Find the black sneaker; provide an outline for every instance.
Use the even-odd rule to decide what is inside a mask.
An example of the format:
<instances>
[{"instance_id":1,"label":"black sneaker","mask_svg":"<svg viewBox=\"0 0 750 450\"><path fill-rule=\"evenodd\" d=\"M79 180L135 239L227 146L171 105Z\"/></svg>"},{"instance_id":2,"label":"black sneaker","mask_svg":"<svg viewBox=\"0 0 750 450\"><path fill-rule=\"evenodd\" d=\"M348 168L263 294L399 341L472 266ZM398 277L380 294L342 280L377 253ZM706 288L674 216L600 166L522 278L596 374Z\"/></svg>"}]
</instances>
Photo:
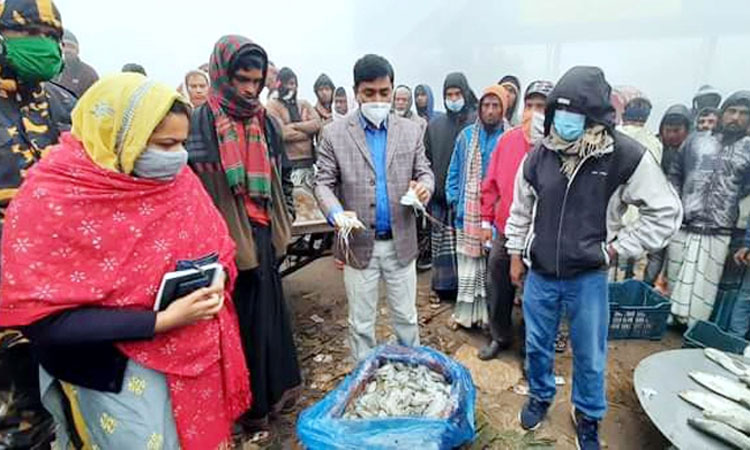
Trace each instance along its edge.
<instances>
[{"instance_id":1,"label":"black sneaker","mask_svg":"<svg viewBox=\"0 0 750 450\"><path fill-rule=\"evenodd\" d=\"M538 400L532 397L530 397L520 412L519 417L520 422L523 429L529 431L536 430L546 416L550 403Z\"/></svg>"},{"instance_id":2,"label":"black sneaker","mask_svg":"<svg viewBox=\"0 0 750 450\"><path fill-rule=\"evenodd\" d=\"M599 425L597 420L590 418L573 407L572 414L572 419L576 429L576 445L578 450L600 450L600 446L598 428Z\"/></svg>"}]
</instances>

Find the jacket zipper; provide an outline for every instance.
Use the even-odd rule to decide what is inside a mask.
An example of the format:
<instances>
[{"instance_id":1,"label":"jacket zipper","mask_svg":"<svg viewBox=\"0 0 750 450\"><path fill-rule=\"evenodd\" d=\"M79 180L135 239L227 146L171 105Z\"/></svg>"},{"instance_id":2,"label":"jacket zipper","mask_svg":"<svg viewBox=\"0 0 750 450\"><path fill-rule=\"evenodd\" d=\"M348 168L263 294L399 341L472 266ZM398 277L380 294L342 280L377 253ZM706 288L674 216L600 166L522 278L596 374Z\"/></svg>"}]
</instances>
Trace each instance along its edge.
<instances>
[{"instance_id":1,"label":"jacket zipper","mask_svg":"<svg viewBox=\"0 0 750 450\"><path fill-rule=\"evenodd\" d=\"M560 251L562 234L563 222L568 195L573 182L578 172L585 163L593 154L588 154L577 166L567 184L562 204L558 228L556 256L556 270L557 278L561 278L560 265Z\"/></svg>"}]
</instances>

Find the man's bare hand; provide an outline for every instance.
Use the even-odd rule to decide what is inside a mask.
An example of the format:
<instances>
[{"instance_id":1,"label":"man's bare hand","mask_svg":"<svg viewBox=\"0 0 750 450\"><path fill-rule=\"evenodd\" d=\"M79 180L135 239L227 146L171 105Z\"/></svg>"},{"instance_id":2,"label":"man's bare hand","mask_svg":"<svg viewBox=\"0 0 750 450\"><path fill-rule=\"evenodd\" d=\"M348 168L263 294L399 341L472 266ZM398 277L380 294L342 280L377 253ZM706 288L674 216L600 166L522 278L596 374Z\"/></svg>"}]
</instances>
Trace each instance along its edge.
<instances>
[{"instance_id":1,"label":"man's bare hand","mask_svg":"<svg viewBox=\"0 0 750 450\"><path fill-rule=\"evenodd\" d=\"M482 240L483 244L491 243L492 241L493 236L492 229L490 228L483 228L482 231Z\"/></svg>"},{"instance_id":2,"label":"man's bare hand","mask_svg":"<svg viewBox=\"0 0 750 450\"><path fill-rule=\"evenodd\" d=\"M522 286L525 273L525 266L520 255L511 255L510 277L513 285L519 288L523 287Z\"/></svg>"},{"instance_id":3,"label":"man's bare hand","mask_svg":"<svg viewBox=\"0 0 750 450\"><path fill-rule=\"evenodd\" d=\"M734 255L734 260L737 265L748 265L748 256L750 256L750 249L748 248L743 247L738 250Z\"/></svg>"},{"instance_id":4,"label":"man's bare hand","mask_svg":"<svg viewBox=\"0 0 750 450\"><path fill-rule=\"evenodd\" d=\"M419 182L415 181L410 181L410 188L414 190L418 198L423 205L426 205L430 198L430 194L427 188Z\"/></svg>"}]
</instances>

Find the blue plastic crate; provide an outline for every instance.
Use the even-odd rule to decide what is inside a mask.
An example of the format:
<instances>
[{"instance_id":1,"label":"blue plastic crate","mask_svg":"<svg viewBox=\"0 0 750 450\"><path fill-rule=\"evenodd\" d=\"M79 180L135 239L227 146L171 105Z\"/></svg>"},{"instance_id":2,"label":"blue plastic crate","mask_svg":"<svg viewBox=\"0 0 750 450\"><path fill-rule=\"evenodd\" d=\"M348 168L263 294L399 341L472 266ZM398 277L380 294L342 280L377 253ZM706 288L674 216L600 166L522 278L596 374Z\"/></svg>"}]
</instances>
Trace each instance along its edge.
<instances>
[{"instance_id":1,"label":"blue plastic crate","mask_svg":"<svg viewBox=\"0 0 750 450\"><path fill-rule=\"evenodd\" d=\"M705 321L698 321L686 331L683 336L683 347L688 348L704 348L709 347L718 349L727 352L742 354L744 350L750 343L747 341L735 335L723 331L717 324Z\"/></svg>"},{"instance_id":2,"label":"blue plastic crate","mask_svg":"<svg viewBox=\"0 0 750 450\"><path fill-rule=\"evenodd\" d=\"M609 284L610 317L608 339L612 340L619 339L640 339L661 340L666 330L666 324L670 311L670 301L660 294L656 292L644 282L636 280L627 280L627 281Z\"/></svg>"}]
</instances>

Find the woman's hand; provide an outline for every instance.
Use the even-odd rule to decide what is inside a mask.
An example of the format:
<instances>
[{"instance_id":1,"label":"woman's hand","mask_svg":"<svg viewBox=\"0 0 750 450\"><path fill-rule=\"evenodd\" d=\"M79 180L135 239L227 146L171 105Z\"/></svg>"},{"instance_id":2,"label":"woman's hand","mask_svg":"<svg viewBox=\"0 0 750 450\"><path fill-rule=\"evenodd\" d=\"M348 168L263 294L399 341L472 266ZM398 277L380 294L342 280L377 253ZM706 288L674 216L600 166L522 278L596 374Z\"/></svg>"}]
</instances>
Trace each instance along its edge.
<instances>
[{"instance_id":1,"label":"woman's hand","mask_svg":"<svg viewBox=\"0 0 750 450\"><path fill-rule=\"evenodd\" d=\"M215 317L219 312L223 306L224 300L224 293L225 275L222 274L218 282L210 287L199 289L181 298L176 300L168 306L166 310L157 313L155 332L161 333L192 324L200 320L209 320Z\"/></svg>"}]
</instances>

